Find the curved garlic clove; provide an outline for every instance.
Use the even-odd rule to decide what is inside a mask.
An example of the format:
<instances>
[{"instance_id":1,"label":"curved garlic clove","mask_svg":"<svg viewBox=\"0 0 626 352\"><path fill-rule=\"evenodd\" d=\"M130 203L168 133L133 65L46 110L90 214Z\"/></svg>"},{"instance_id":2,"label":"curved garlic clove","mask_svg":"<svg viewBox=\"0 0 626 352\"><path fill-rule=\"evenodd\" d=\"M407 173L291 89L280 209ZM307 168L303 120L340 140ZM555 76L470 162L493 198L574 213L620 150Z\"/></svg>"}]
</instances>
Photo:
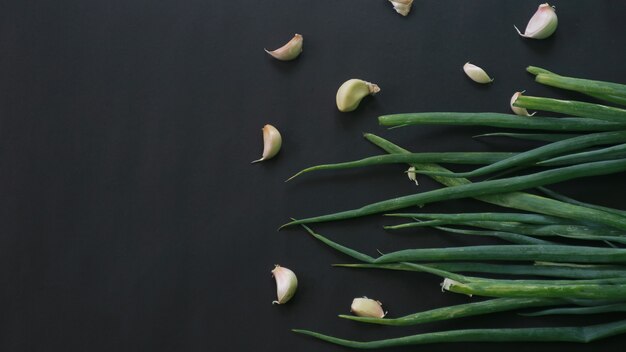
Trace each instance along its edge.
<instances>
[{"instance_id":1,"label":"curved garlic clove","mask_svg":"<svg viewBox=\"0 0 626 352\"><path fill-rule=\"evenodd\" d=\"M484 84L491 83L494 79L490 78L488 74L481 68L468 62L462 67L464 71L469 78L478 83Z\"/></svg>"},{"instance_id":2,"label":"curved garlic clove","mask_svg":"<svg viewBox=\"0 0 626 352\"><path fill-rule=\"evenodd\" d=\"M361 101L365 96L377 94L381 89L375 84L358 79L350 79L342 84L339 88L336 95L336 103L340 112L347 112L355 110Z\"/></svg>"},{"instance_id":3,"label":"curved garlic clove","mask_svg":"<svg viewBox=\"0 0 626 352\"><path fill-rule=\"evenodd\" d=\"M510 101L510 106L512 110L516 115L523 116L531 116L535 115L536 111L531 114L529 114L526 108L515 107L513 104L514 104L518 97L522 95L524 91L520 92L515 92Z\"/></svg>"},{"instance_id":4,"label":"curved garlic clove","mask_svg":"<svg viewBox=\"0 0 626 352\"><path fill-rule=\"evenodd\" d=\"M410 181L414 181L417 186L419 185L417 178L416 169L414 166L411 166L407 171L407 175Z\"/></svg>"},{"instance_id":5,"label":"curved garlic clove","mask_svg":"<svg viewBox=\"0 0 626 352\"><path fill-rule=\"evenodd\" d=\"M281 47L275 50L271 51L264 49L268 54L277 59L283 61L289 61L294 59L298 57L302 51L303 43L303 36L299 34L295 34L293 38L287 43Z\"/></svg>"},{"instance_id":6,"label":"curved garlic clove","mask_svg":"<svg viewBox=\"0 0 626 352\"><path fill-rule=\"evenodd\" d=\"M360 298L355 298L351 305L351 312L358 316L364 317L383 318L387 314L382 308L382 303L378 301L364 297Z\"/></svg>"},{"instance_id":7,"label":"curved garlic clove","mask_svg":"<svg viewBox=\"0 0 626 352\"><path fill-rule=\"evenodd\" d=\"M293 297L295 293L297 288L298 282L297 278L294 272L287 268L281 266L277 264L273 270L271 271L274 278L275 278L277 289L277 300L273 301L272 304L283 304L289 301Z\"/></svg>"},{"instance_id":8,"label":"curved garlic clove","mask_svg":"<svg viewBox=\"0 0 626 352\"><path fill-rule=\"evenodd\" d=\"M389 0L393 6L394 10L399 14L403 16L407 16L408 15L410 11L412 6L413 0Z\"/></svg>"},{"instance_id":9,"label":"curved garlic clove","mask_svg":"<svg viewBox=\"0 0 626 352\"><path fill-rule=\"evenodd\" d=\"M282 139L281 135L277 129L273 125L267 124L262 128L264 145L262 156L260 159L251 162L254 163L266 160L271 158L275 156L279 151L281 147L282 143Z\"/></svg>"},{"instance_id":10,"label":"curved garlic clove","mask_svg":"<svg viewBox=\"0 0 626 352\"><path fill-rule=\"evenodd\" d=\"M527 38L538 39L544 39L550 36L556 31L558 24L558 19L554 8L547 3L545 3L540 5L538 9L528 23L524 33L521 33L519 29L515 26L514 27L520 36Z\"/></svg>"}]
</instances>

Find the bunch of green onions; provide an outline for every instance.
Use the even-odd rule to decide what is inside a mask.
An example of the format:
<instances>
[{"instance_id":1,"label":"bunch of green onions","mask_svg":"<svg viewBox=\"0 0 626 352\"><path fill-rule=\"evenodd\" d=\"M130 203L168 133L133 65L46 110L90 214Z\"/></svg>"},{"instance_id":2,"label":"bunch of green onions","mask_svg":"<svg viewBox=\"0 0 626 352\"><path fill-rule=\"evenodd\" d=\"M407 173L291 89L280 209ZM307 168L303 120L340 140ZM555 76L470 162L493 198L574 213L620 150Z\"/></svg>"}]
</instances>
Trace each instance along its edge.
<instances>
[{"instance_id":1,"label":"bunch of green onions","mask_svg":"<svg viewBox=\"0 0 626 352\"><path fill-rule=\"evenodd\" d=\"M358 263L336 265L344 267L426 272L443 278L442 288L447 291L486 298L482 301L424 311L398 318L369 318L343 315L339 317L365 323L400 326L535 307L547 308L527 315L580 314L626 311L626 247L626 211L580 202L543 187L563 181L626 171L626 109L601 104L521 95L513 105L522 108L565 114L572 117L530 117L493 113L417 113L380 116L379 123L392 128L414 125L474 125L542 131L538 133L499 132L481 136L499 136L544 141L545 145L523 152L477 152L412 153L378 136L366 133L365 138L388 153L348 162L315 166L302 170L290 179L312 171L344 169L394 163L408 164L446 187L369 204L355 209L295 220L283 226L302 225L312 236L338 251L355 259ZM385 227L389 230L411 229L428 227L459 234L494 237L510 243L499 245L398 250L375 258L346 247L314 232L307 224L355 218L374 214L383 214L407 222ZM342 339L306 330L294 330L335 344L357 348L376 348L441 342L512 341L554 341L587 342L626 332L626 319L604 324L580 327L469 329L428 333L383 340L363 342ZM577 92L613 104L626 105L626 85L561 76L541 68L529 67L537 82ZM440 201L469 197L512 210L508 212L490 213L440 214L395 212L402 209ZM452 172L438 163L478 165L474 170L467 172ZM464 275L468 273L508 275L506 279ZM471 177L491 176L486 180L471 182ZM519 279L519 275L540 277L543 279ZM542 195L523 192L530 189L538 189Z\"/></svg>"}]
</instances>

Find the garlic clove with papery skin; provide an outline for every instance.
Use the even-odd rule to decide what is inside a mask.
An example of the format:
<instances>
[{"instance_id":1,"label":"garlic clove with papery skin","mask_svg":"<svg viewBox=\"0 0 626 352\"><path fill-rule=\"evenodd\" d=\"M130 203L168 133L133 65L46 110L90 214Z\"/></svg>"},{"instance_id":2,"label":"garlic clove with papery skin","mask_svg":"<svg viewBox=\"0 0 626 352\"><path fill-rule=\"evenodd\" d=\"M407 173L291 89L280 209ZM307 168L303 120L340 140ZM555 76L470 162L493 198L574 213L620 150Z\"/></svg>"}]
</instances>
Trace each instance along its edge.
<instances>
[{"instance_id":1,"label":"garlic clove with papery skin","mask_svg":"<svg viewBox=\"0 0 626 352\"><path fill-rule=\"evenodd\" d=\"M363 98L369 95L373 95L381 91L378 85L358 79L350 79L342 84L339 88L336 95L336 104L340 112L349 112L356 109Z\"/></svg>"},{"instance_id":2,"label":"garlic clove with papery skin","mask_svg":"<svg viewBox=\"0 0 626 352\"><path fill-rule=\"evenodd\" d=\"M283 304L289 301L294 295L297 289L298 281L296 276L294 272L287 268L281 267L278 263L272 271L271 271L274 278L275 278L277 289L277 300L273 301L272 304Z\"/></svg>"},{"instance_id":3,"label":"garlic clove with papery skin","mask_svg":"<svg viewBox=\"0 0 626 352\"><path fill-rule=\"evenodd\" d=\"M281 147L282 143L282 137L279 131L273 126L267 123L262 129L263 134L264 146L262 157L259 159L251 162L254 163L266 160L271 158L275 156L279 151Z\"/></svg>"},{"instance_id":4,"label":"garlic clove with papery skin","mask_svg":"<svg viewBox=\"0 0 626 352\"><path fill-rule=\"evenodd\" d=\"M481 68L468 62L464 64L463 69L466 74L469 78L475 82L483 84L491 83L494 79L490 78L488 74Z\"/></svg>"},{"instance_id":5,"label":"garlic clove with papery skin","mask_svg":"<svg viewBox=\"0 0 626 352\"><path fill-rule=\"evenodd\" d=\"M531 114L530 115L526 108L515 107L513 104L514 104L518 97L522 95L524 91L520 92L515 92L510 101L510 106L512 110L516 115L523 116L531 116L535 115L536 111Z\"/></svg>"},{"instance_id":6,"label":"garlic clove with papery skin","mask_svg":"<svg viewBox=\"0 0 626 352\"><path fill-rule=\"evenodd\" d=\"M408 15L410 11L412 6L413 0L389 0L389 1L393 6L394 10L399 14L403 16L407 16Z\"/></svg>"},{"instance_id":7,"label":"garlic clove with papery skin","mask_svg":"<svg viewBox=\"0 0 626 352\"><path fill-rule=\"evenodd\" d=\"M414 181L417 187L419 184L417 178L416 169L414 166L410 166L407 171L407 175L410 181Z\"/></svg>"},{"instance_id":8,"label":"garlic clove with papery skin","mask_svg":"<svg viewBox=\"0 0 626 352\"><path fill-rule=\"evenodd\" d=\"M378 301L364 297L361 298L355 298L351 305L351 312L358 316L365 317L382 318L387 314L382 308L382 303Z\"/></svg>"},{"instance_id":9,"label":"garlic clove with papery skin","mask_svg":"<svg viewBox=\"0 0 626 352\"><path fill-rule=\"evenodd\" d=\"M303 43L303 36L299 34L295 34L293 38L287 43L281 47L275 50L271 51L264 49L268 54L277 59L283 61L289 61L294 59L298 57L302 51Z\"/></svg>"},{"instance_id":10,"label":"garlic clove with papery skin","mask_svg":"<svg viewBox=\"0 0 626 352\"><path fill-rule=\"evenodd\" d=\"M544 39L552 35L556 31L558 24L558 18L555 11L555 8L546 3L540 5L535 13L528 23L524 33L521 33L519 29L515 26L514 27L520 36L527 38L538 39Z\"/></svg>"}]
</instances>

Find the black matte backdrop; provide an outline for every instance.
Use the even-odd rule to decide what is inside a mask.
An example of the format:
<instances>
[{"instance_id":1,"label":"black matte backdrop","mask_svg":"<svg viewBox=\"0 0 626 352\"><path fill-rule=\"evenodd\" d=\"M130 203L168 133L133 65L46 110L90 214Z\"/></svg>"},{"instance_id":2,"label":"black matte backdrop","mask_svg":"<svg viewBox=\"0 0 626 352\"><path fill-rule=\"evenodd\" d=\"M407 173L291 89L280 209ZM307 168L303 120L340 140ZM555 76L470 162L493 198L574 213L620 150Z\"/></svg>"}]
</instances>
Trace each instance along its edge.
<instances>
[{"instance_id":1,"label":"black matte backdrop","mask_svg":"<svg viewBox=\"0 0 626 352\"><path fill-rule=\"evenodd\" d=\"M523 89L537 95L579 98L535 83L523 68L531 63L568 74L626 82L624 1L561 1L557 4L560 26L554 37L543 41L522 40L514 33L513 24L524 27L539 1L417 1L410 16L402 19L385 0L289 1L136 0L66 1L1 1L0 10L0 351L336 351L343 350L288 332L292 327L310 328L347 337L370 339L452 328L592 323L620 317L522 318L504 314L404 328L361 326L335 317L348 311L352 297L366 295L382 300L392 317L471 299L439 291L439 279L427 275L334 269L328 264L348 261L297 229L275 232L291 216L300 217L340 210L416 191L405 178L402 165L311 175L286 184L282 181L303 166L352 159L379 153L361 137L361 132L375 132L415 151L516 150L523 146L506 140L472 141L470 135L491 130L483 128L419 127L388 131L376 125L378 114L417 111L507 111L511 92ZM392 220L374 217L314 227L322 234L372 254L410 246L463 245L476 241L432 232L389 234L379 228ZM617 207L625 205L622 175L567 183L558 188L575 197ZM334 105L334 95L341 82L353 76L378 83L383 91L353 113L339 114ZM276 262L295 270L301 287L289 305L271 306L276 291L269 272ZM284 135L283 151L272 161L250 165L262 152L261 128L266 122L276 125ZM305 36L304 54L292 63L273 61L261 49L279 47L296 32ZM556 350L586 351L619 348L625 338L612 338L592 346L544 344L508 345L507 350ZM471 83L460 68L468 60L486 68L496 81L487 87ZM429 206L424 210L448 212L489 209L475 201L457 201ZM470 344L463 349L500 352L502 345ZM418 347L424 351L447 351L452 345ZM435 185L424 178L420 189L429 190Z\"/></svg>"}]
</instances>

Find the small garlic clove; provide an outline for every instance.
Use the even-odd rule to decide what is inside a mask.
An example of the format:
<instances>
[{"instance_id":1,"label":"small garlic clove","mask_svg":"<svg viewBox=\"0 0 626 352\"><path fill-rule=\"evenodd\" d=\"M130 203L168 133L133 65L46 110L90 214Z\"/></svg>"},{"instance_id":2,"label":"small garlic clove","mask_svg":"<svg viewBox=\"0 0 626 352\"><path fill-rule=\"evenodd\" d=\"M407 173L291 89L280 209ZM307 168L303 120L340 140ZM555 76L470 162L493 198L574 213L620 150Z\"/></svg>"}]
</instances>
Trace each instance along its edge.
<instances>
[{"instance_id":1,"label":"small garlic clove","mask_svg":"<svg viewBox=\"0 0 626 352\"><path fill-rule=\"evenodd\" d=\"M554 7L549 5L547 2L543 4L539 5L539 7L528 23L524 33L521 33L519 29L515 26L514 27L520 36L527 38L538 39L544 39L550 36L556 31L558 24L558 19Z\"/></svg>"},{"instance_id":2,"label":"small garlic clove","mask_svg":"<svg viewBox=\"0 0 626 352\"><path fill-rule=\"evenodd\" d=\"M484 84L491 83L494 79L490 78L488 74L481 68L468 62L462 67L464 71L469 78L478 83Z\"/></svg>"},{"instance_id":3,"label":"small garlic clove","mask_svg":"<svg viewBox=\"0 0 626 352\"><path fill-rule=\"evenodd\" d=\"M339 88L336 95L336 103L340 112L349 112L356 109L363 98L369 95L373 95L379 92L380 88L375 84L358 79L350 79L342 84Z\"/></svg>"},{"instance_id":4,"label":"small garlic clove","mask_svg":"<svg viewBox=\"0 0 626 352\"><path fill-rule=\"evenodd\" d=\"M529 114L526 108L515 107L513 104L514 104L518 97L522 95L524 91L520 92L515 92L510 101L510 106L512 110L516 115L523 116L531 116L535 115L536 111L531 114Z\"/></svg>"},{"instance_id":5,"label":"small garlic clove","mask_svg":"<svg viewBox=\"0 0 626 352\"><path fill-rule=\"evenodd\" d=\"M413 0L389 0L393 6L394 10L399 14L403 16L407 16L408 15L410 11L412 6Z\"/></svg>"},{"instance_id":6,"label":"small garlic clove","mask_svg":"<svg viewBox=\"0 0 626 352\"><path fill-rule=\"evenodd\" d=\"M411 166L407 171L407 175L410 181L414 181L417 186L419 185L417 178L416 169L415 167Z\"/></svg>"},{"instance_id":7,"label":"small garlic clove","mask_svg":"<svg viewBox=\"0 0 626 352\"><path fill-rule=\"evenodd\" d=\"M283 61L289 61L294 59L298 57L302 51L303 43L303 36L299 34L295 34L293 38L287 43L281 47L275 50L271 51L264 49L268 54L277 59Z\"/></svg>"},{"instance_id":8,"label":"small garlic clove","mask_svg":"<svg viewBox=\"0 0 626 352\"><path fill-rule=\"evenodd\" d=\"M274 278L275 278L277 289L277 300L273 301L272 304L283 304L289 301L294 295L297 289L298 281L296 276L294 272L287 268L281 266L277 264L273 270L271 271Z\"/></svg>"},{"instance_id":9,"label":"small garlic clove","mask_svg":"<svg viewBox=\"0 0 626 352\"><path fill-rule=\"evenodd\" d=\"M366 317L381 318L385 317L386 313L382 308L382 303L378 301L364 297L360 298L355 298L351 305L351 312L357 316Z\"/></svg>"},{"instance_id":10,"label":"small garlic clove","mask_svg":"<svg viewBox=\"0 0 626 352\"><path fill-rule=\"evenodd\" d=\"M264 147L262 155L262 158L252 161L252 163L260 162L271 158L275 156L279 151L281 147L282 143L282 139L281 135L277 129L273 126L267 123L262 129L263 135Z\"/></svg>"}]
</instances>

